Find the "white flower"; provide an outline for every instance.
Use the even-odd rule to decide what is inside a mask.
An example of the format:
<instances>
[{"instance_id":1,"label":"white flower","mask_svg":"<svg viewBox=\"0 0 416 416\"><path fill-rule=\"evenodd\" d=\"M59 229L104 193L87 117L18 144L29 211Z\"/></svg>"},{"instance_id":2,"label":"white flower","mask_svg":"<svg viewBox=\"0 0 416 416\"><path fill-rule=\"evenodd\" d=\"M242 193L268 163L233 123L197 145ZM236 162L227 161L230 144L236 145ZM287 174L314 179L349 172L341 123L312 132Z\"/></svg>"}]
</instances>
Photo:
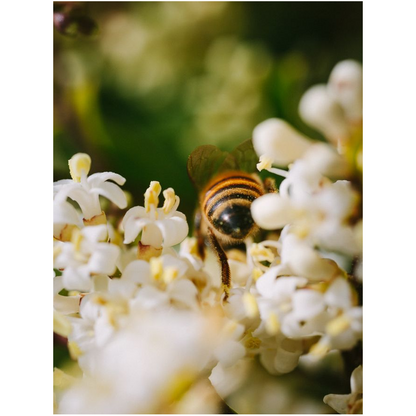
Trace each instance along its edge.
<instances>
[{"instance_id":1,"label":"white flower","mask_svg":"<svg viewBox=\"0 0 416 416\"><path fill-rule=\"evenodd\" d=\"M194 283L185 276L188 271L188 265L185 261L168 254L151 258L149 263L143 260L136 260L128 264L123 273L121 280L127 280L141 286L131 303L133 308L143 309L155 309L168 308L173 305L179 308L184 308L198 309L197 299L198 291Z\"/></svg>"},{"instance_id":2,"label":"white flower","mask_svg":"<svg viewBox=\"0 0 416 416\"><path fill-rule=\"evenodd\" d=\"M176 211L180 201L179 197L175 195L173 189L169 188L162 193L166 198L162 208L158 208L159 196L161 189L160 184L154 180L150 185L145 194L145 207L138 206L131 208L125 215L123 219L122 225L125 235L124 243L128 244L134 241L141 231L142 234L140 242L144 245L148 245L156 248L165 247L170 247L180 243L186 238L189 230L185 215L183 213Z\"/></svg>"},{"instance_id":3,"label":"white flower","mask_svg":"<svg viewBox=\"0 0 416 416\"><path fill-rule=\"evenodd\" d=\"M63 242L57 247L54 260L54 268L63 269L62 278L63 287L68 290L90 291L92 285L91 276L94 274L103 274L110 275L114 273L116 269L116 262L120 252L119 247L103 241L107 236L107 227L104 225L93 226L85 227L80 231L73 232L71 242Z\"/></svg>"},{"instance_id":4,"label":"white flower","mask_svg":"<svg viewBox=\"0 0 416 416\"><path fill-rule=\"evenodd\" d=\"M297 288L303 286L307 283L307 279L301 277L285 276L277 277L282 266L275 266L259 278L256 284L256 288L259 294L257 301L263 326L266 332L270 335L276 335L281 331L282 323L287 315L292 309L292 298L295 293Z\"/></svg>"},{"instance_id":5,"label":"white flower","mask_svg":"<svg viewBox=\"0 0 416 416\"><path fill-rule=\"evenodd\" d=\"M124 185L125 179L121 176L112 172L97 173L87 176L91 165L91 160L88 155L79 153L73 156L69 161L70 171L72 180L62 180L54 183L54 199L59 201L66 200L68 197L77 202L81 209L85 220L90 220L102 214L99 198L100 194L105 197L122 209L127 206L127 200L125 195L118 185ZM114 183L107 181L114 181Z\"/></svg>"},{"instance_id":6,"label":"white flower","mask_svg":"<svg viewBox=\"0 0 416 416\"><path fill-rule=\"evenodd\" d=\"M342 395L338 394L329 394L325 396L323 400L326 404L330 406L340 414L362 414L363 410L363 377L362 366L359 366L352 372L350 381L351 387L351 393Z\"/></svg>"},{"instance_id":7,"label":"white flower","mask_svg":"<svg viewBox=\"0 0 416 416\"><path fill-rule=\"evenodd\" d=\"M362 306L356 306L356 301L354 298L354 294L350 285L344 278L336 278L325 293L325 301L328 306L328 309L331 315L331 319L327 324L325 329L327 341L333 348L342 349L351 349L362 336Z\"/></svg>"}]
</instances>

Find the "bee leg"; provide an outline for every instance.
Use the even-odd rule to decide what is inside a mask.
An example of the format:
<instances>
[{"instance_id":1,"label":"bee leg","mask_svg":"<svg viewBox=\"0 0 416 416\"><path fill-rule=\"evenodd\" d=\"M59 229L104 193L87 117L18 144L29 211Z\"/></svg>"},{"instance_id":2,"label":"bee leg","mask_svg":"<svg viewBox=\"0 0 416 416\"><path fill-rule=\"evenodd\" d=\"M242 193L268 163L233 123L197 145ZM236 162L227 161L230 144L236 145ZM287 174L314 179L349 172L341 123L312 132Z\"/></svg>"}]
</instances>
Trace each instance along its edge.
<instances>
[{"instance_id":1,"label":"bee leg","mask_svg":"<svg viewBox=\"0 0 416 416\"><path fill-rule=\"evenodd\" d=\"M275 179L273 178L265 178L264 181L264 186L267 193L276 193L278 192Z\"/></svg>"},{"instance_id":2,"label":"bee leg","mask_svg":"<svg viewBox=\"0 0 416 416\"><path fill-rule=\"evenodd\" d=\"M224 301L228 300L231 283L231 275L227 257L226 254L218 241L218 240L210 227L208 227L208 235L210 243L214 250L221 265L221 269L222 283L225 295L224 297Z\"/></svg>"},{"instance_id":3,"label":"bee leg","mask_svg":"<svg viewBox=\"0 0 416 416\"><path fill-rule=\"evenodd\" d=\"M202 231L202 216L200 211L198 210L195 215L194 224L194 231L197 241L197 248L199 257L203 260L205 260L205 237Z\"/></svg>"}]
</instances>

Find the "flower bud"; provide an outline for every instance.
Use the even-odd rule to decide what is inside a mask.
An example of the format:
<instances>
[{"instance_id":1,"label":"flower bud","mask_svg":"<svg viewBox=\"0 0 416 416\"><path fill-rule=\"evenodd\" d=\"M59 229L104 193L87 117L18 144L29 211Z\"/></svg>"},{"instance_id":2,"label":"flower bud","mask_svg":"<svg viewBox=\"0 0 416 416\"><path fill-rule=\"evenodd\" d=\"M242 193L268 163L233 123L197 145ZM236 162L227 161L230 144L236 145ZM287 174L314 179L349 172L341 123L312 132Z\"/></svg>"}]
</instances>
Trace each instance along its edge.
<instances>
[{"instance_id":1,"label":"flower bud","mask_svg":"<svg viewBox=\"0 0 416 416\"><path fill-rule=\"evenodd\" d=\"M276 118L272 118L264 121L255 127L253 134L253 146L258 156L266 155L267 158L271 158L276 165L282 166L286 166L291 163L296 159L302 156L304 152L308 149L311 144L308 138L304 136L284 121Z\"/></svg>"},{"instance_id":2,"label":"flower bud","mask_svg":"<svg viewBox=\"0 0 416 416\"><path fill-rule=\"evenodd\" d=\"M332 96L342 107L348 120L353 121L358 121L362 119L362 68L361 64L353 60L346 60L338 63L333 69L330 75L328 83L328 90Z\"/></svg>"},{"instance_id":3,"label":"flower bud","mask_svg":"<svg viewBox=\"0 0 416 416\"><path fill-rule=\"evenodd\" d=\"M289 199L281 197L279 194L271 193L262 196L254 201L252 202L251 211L253 219L257 225L264 229L278 229L283 227L294 219L295 215L292 205Z\"/></svg>"},{"instance_id":4,"label":"flower bud","mask_svg":"<svg viewBox=\"0 0 416 416\"><path fill-rule=\"evenodd\" d=\"M311 87L301 98L299 106L299 111L300 115L305 122L322 133L333 143L338 144L339 141L343 142L347 136L348 138L348 128L342 107L340 105L329 93L326 85L321 84Z\"/></svg>"}]
</instances>

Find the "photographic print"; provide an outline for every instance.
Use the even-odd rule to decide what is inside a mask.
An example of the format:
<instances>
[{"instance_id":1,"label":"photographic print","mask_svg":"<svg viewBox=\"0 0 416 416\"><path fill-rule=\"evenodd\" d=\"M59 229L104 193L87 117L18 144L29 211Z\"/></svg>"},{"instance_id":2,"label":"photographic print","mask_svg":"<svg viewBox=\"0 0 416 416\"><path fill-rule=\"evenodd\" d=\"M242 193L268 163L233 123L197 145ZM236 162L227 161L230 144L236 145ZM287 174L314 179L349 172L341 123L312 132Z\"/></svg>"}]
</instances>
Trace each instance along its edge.
<instances>
[{"instance_id":1,"label":"photographic print","mask_svg":"<svg viewBox=\"0 0 416 416\"><path fill-rule=\"evenodd\" d=\"M358 414L363 412L363 92L362 2L97 2L53 2L53 385L54 413L61 414Z\"/></svg>"}]
</instances>

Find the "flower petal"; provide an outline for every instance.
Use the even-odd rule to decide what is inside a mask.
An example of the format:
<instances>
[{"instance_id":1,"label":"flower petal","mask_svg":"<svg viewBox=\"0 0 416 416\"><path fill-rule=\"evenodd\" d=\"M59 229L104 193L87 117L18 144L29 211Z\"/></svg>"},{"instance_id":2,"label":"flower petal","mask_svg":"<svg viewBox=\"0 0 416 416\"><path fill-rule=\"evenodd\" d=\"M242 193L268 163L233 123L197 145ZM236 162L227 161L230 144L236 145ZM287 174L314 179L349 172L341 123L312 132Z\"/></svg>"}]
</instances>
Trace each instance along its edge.
<instances>
[{"instance_id":1,"label":"flower petal","mask_svg":"<svg viewBox=\"0 0 416 416\"><path fill-rule=\"evenodd\" d=\"M119 185L123 185L125 183L126 179L120 175L116 173L110 172L101 172L99 173L95 173L89 176L88 179L88 184L92 187L96 187L101 186L102 183L106 181L111 180L115 182Z\"/></svg>"},{"instance_id":2,"label":"flower petal","mask_svg":"<svg viewBox=\"0 0 416 416\"><path fill-rule=\"evenodd\" d=\"M117 185L113 183L109 182L104 182L99 187L95 187L90 190L90 193L93 193L101 195L105 197L116 205L120 208L123 209L127 207L127 200L126 195L121 188Z\"/></svg>"},{"instance_id":3,"label":"flower petal","mask_svg":"<svg viewBox=\"0 0 416 416\"><path fill-rule=\"evenodd\" d=\"M280 166L286 166L301 156L308 149L312 142L308 138L304 136L283 120L274 118L264 121L256 126L253 132L253 146L258 156L266 155L273 159L274 163Z\"/></svg>"},{"instance_id":4,"label":"flower petal","mask_svg":"<svg viewBox=\"0 0 416 416\"><path fill-rule=\"evenodd\" d=\"M257 225L264 229L270 230L283 228L287 224L294 220L296 217L295 211L290 199L281 197L279 194L271 193L262 196L253 201L251 208L251 213L253 218Z\"/></svg>"},{"instance_id":5,"label":"flower petal","mask_svg":"<svg viewBox=\"0 0 416 416\"><path fill-rule=\"evenodd\" d=\"M167 219L158 221L157 220L156 225L160 230L163 237L163 247L170 247L180 243L188 236L189 228L186 220L181 216L175 215Z\"/></svg>"}]
</instances>

